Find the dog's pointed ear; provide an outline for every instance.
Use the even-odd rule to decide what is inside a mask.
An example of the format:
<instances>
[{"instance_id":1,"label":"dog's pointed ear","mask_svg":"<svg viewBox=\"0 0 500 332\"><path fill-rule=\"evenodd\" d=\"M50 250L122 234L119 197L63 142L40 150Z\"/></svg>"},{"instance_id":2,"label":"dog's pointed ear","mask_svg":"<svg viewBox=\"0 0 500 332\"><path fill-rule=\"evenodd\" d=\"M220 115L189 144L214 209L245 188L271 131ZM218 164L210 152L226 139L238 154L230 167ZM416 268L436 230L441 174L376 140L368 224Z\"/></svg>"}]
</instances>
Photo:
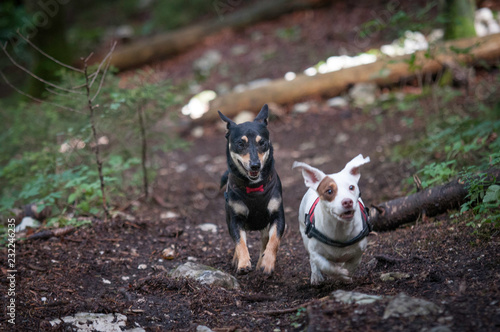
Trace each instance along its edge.
<instances>
[{"instance_id":1,"label":"dog's pointed ear","mask_svg":"<svg viewBox=\"0 0 500 332\"><path fill-rule=\"evenodd\" d=\"M235 126L237 124L234 122L226 116L219 111L221 110L218 110L218 113L220 117L223 121L227 123L227 129L230 129L231 126Z\"/></svg>"},{"instance_id":2,"label":"dog's pointed ear","mask_svg":"<svg viewBox=\"0 0 500 332\"><path fill-rule=\"evenodd\" d=\"M320 170L310 166L304 163L295 161L292 167L294 169L296 168L301 170L302 171L302 175L306 186L315 190L317 190L318 187L321 181L326 177L325 173L324 173Z\"/></svg>"},{"instance_id":3,"label":"dog's pointed ear","mask_svg":"<svg viewBox=\"0 0 500 332\"><path fill-rule=\"evenodd\" d=\"M347 172L353 176L358 179L360 178L360 174L359 170L360 166L370 162L370 158L368 157L365 158L360 154L354 158L349 162L346 165L343 171L341 172Z\"/></svg>"},{"instance_id":4,"label":"dog's pointed ear","mask_svg":"<svg viewBox=\"0 0 500 332\"><path fill-rule=\"evenodd\" d=\"M269 113L268 106L266 103L262 108L257 116L254 120L255 122L259 122L262 123L267 126L268 122L268 115Z\"/></svg>"}]
</instances>

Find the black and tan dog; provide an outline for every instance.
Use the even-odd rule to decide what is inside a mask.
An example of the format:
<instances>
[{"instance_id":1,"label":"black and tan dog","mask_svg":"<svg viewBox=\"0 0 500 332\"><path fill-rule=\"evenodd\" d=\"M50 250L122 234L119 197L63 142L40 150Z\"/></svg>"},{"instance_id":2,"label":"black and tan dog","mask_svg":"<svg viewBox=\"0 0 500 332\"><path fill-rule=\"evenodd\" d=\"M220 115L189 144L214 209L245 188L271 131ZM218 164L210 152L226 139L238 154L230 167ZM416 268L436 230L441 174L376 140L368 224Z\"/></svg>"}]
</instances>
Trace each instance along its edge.
<instances>
[{"instance_id":1,"label":"black and tan dog","mask_svg":"<svg viewBox=\"0 0 500 332\"><path fill-rule=\"evenodd\" d=\"M269 275L274 271L278 247L285 228L285 221L282 200L282 188L280 180L274 167L273 148L271 144L267 127L268 111L268 106L264 105L254 121L237 124L228 118L219 111L219 115L227 124L227 157L228 169L224 174L221 181L221 187L227 184L225 195L226 201L226 219L230 235L236 244L233 262L239 274L248 273L252 267L247 244L246 231L260 230L262 244L257 268Z\"/></svg>"}]
</instances>

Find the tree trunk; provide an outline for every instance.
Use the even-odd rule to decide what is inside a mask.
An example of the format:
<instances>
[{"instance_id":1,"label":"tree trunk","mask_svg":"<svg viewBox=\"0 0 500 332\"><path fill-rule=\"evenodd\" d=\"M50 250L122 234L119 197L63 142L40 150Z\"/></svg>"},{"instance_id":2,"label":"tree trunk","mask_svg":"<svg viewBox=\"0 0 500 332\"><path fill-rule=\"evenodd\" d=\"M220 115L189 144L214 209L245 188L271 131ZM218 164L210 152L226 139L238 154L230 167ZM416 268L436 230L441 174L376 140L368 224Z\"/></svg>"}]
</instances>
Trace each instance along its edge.
<instances>
[{"instance_id":1,"label":"tree trunk","mask_svg":"<svg viewBox=\"0 0 500 332\"><path fill-rule=\"evenodd\" d=\"M458 208L467 201L468 189L467 190L468 183L464 183L459 180L455 180L447 184L427 189L405 197L395 199L370 208L370 220L375 231L385 231L392 230L407 223L414 222L425 213L428 218L445 212L449 210ZM500 169L494 169L489 172L485 184L493 182L500 184Z\"/></svg>"},{"instance_id":2,"label":"tree trunk","mask_svg":"<svg viewBox=\"0 0 500 332\"><path fill-rule=\"evenodd\" d=\"M419 51L414 54L391 58L385 58L373 63L344 69L337 71L313 76L299 75L293 80L277 79L262 87L237 93L228 93L213 100L210 104L210 110L194 123L218 119L217 110L221 110L225 115L232 117L244 110L257 111L266 103L272 102L282 104L299 101L307 97L318 95L328 97L332 97L344 91L352 84L363 82L373 82L380 85L388 85L397 83L406 78L422 75L437 73L443 70L444 65L449 65L457 62L471 64L477 61L497 61L500 57L500 34L457 40L437 45L429 51Z\"/></svg>"},{"instance_id":3,"label":"tree trunk","mask_svg":"<svg viewBox=\"0 0 500 332\"><path fill-rule=\"evenodd\" d=\"M475 4L475 0L445 0L444 13L446 18L445 25L445 31L444 38L447 40L452 40L460 38L467 38L476 36L474 24L476 6Z\"/></svg>"},{"instance_id":4,"label":"tree trunk","mask_svg":"<svg viewBox=\"0 0 500 332\"><path fill-rule=\"evenodd\" d=\"M125 69L135 67L162 58L179 53L193 46L202 42L204 38L225 28L240 28L262 20L272 19L288 12L323 5L332 0L280 0L259 2L244 10L225 15L221 10L226 8L220 4L226 4L225 0L213 1L214 5L214 9L221 16L213 21L198 24L181 29L177 31L167 33L144 39L129 45L124 45L117 49L113 55L111 64L119 69Z\"/></svg>"},{"instance_id":5,"label":"tree trunk","mask_svg":"<svg viewBox=\"0 0 500 332\"><path fill-rule=\"evenodd\" d=\"M49 55L64 63L71 63L72 53L66 39L66 29L64 20L65 16L65 7L57 5L41 7L41 1L30 0L25 2L28 12L33 14L32 19L34 22L29 21L29 25L27 31L21 29L21 33L29 31L29 34L24 36L30 39L37 47ZM57 79L56 73L60 68L60 66L36 50L31 48L33 62L31 72L35 75L47 81L53 81ZM42 97L42 94L46 93L46 84L37 79L30 76L27 82L27 93L37 98Z\"/></svg>"}]
</instances>

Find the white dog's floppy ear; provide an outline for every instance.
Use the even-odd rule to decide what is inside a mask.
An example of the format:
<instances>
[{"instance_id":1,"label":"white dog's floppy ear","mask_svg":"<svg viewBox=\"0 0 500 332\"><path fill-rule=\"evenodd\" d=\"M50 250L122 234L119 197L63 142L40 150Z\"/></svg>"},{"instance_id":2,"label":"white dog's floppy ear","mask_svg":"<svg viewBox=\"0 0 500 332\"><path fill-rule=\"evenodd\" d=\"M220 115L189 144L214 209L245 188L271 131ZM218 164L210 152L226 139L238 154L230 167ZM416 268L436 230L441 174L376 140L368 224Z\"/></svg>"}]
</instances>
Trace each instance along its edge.
<instances>
[{"instance_id":1,"label":"white dog's floppy ear","mask_svg":"<svg viewBox=\"0 0 500 332\"><path fill-rule=\"evenodd\" d=\"M360 176L359 167L365 164L370 162L370 158L368 157L365 158L360 154L354 158L349 162L346 165L343 171L343 172L346 171L350 174L359 179Z\"/></svg>"},{"instance_id":2,"label":"white dog's floppy ear","mask_svg":"<svg viewBox=\"0 0 500 332\"><path fill-rule=\"evenodd\" d=\"M306 186L315 190L317 190L318 186L322 180L323 180L326 175L320 170L310 166L304 163L295 161L292 167L293 169L297 168L301 170L304 180Z\"/></svg>"}]
</instances>

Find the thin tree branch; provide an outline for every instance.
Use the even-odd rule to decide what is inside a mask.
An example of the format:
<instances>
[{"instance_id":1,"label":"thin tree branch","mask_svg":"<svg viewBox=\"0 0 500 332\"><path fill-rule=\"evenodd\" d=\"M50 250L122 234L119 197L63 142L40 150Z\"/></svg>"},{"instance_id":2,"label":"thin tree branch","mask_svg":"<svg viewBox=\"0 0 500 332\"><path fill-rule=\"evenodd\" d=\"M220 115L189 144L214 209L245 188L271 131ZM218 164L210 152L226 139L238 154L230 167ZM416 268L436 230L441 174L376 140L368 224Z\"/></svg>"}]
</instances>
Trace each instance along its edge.
<instances>
[{"instance_id":1,"label":"thin tree branch","mask_svg":"<svg viewBox=\"0 0 500 332\"><path fill-rule=\"evenodd\" d=\"M100 81L99 86L94 96L91 100L91 101L95 101L94 100L99 94L103 85L104 81L105 78L109 67L111 62L111 56L108 61L105 68L104 69L101 80ZM97 75L96 76L97 78Z\"/></svg>"},{"instance_id":2,"label":"thin tree branch","mask_svg":"<svg viewBox=\"0 0 500 332\"><path fill-rule=\"evenodd\" d=\"M7 51L6 44L2 45L2 49L13 65L20 69L39 81L43 83L53 87L67 92L81 94L85 94L83 93L78 91L67 89L49 82L38 76L16 62Z\"/></svg>"},{"instance_id":3,"label":"thin tree branch","mask_svg":"<svg viewBox=\"0 0 500 332\"><path fill-rule=\"evenodd\" d=\"M8 86L9 86L13 89L18 93L34 101L42 103L46 103L57 107L63 109L77 113L84 114L84 113L74 109L61 105L43 100L39 99L24 92L19 89L12 84L7 78L2 71L0 71L0 75Z\"/></svg>"},{"instance_id":4,"label":"thin tree branch","mask_svg":"<svg viewBox=\"0 0 500 332\"><path fill-rule=\"evenodd\" d=\"M62 66L71 70L82 73L85 72L81 69L76 68L61 62L58 60L49 55L43 51L35 45L27 38L20 33L17 29L17 34L33 48L43 55L47 58Z\"/></svg>"},{"instance_id":5,"label":"thin tree branch","mask_svg":"<svg viewBox=\"0 0 500 332\"><path fill-rule=\"evenodd\" d=\"M108 63L108 60L110 60L113 52L117 43L115 41L112 46L110 50L107 54L105 58L101 61L95 73L95 75L91 82L90 81L90 89L93 85L96 79L97 78L103 64ZM89 58L94 54L92 52L86 60L85 58L85 62L87 62Z\"/></svg>"},{"instance_id":6,"label":"thin tree branch","mask_svg":"<svg viewBox=\"0 0 500 332\"><path fill-rule=\"evenodd\" d=\"M102 204L106 219L110 218L110 214L107 205L107 201L105 191L105 186L103 174L102 169L102 161L100 157L100 151L95 124L94 113L94 106L91 99L90 94L90 87L89 76L87 70L88 68L87 61L90 57L89 55L84 61L84 72L86 83L86 94L88 102L89 116L92 132L93 137L95 144L95 154L99 177L102 196Z\"/></svg>"}]
</instances>

